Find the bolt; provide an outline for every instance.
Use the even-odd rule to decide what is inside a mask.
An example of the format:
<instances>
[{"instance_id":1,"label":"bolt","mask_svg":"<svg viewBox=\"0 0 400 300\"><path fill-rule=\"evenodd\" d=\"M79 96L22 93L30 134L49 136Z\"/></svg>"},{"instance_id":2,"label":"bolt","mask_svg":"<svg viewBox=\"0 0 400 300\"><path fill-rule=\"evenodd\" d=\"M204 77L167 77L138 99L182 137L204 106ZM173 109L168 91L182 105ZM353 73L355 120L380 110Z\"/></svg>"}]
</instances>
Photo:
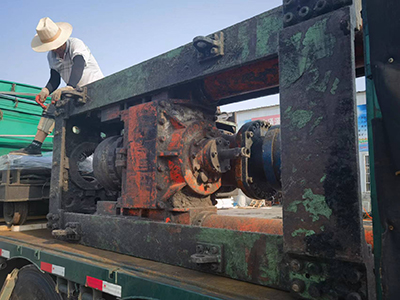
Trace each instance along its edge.
<instances>
[{"instance_id":1,"label":"bolt","mask_svg":"<svg viewBox=\"0 0 400 300\"><path fill-rule=\"evenodd\" d=\"M254 182L253 177L248 177L247 181L249 184L253 184Z\"/></svg>"},{"instance_id":2,"label":"bolt","mask_svg":"<svg viewBox=\"0 0 400 300\"><path fill-rule=\"evenodd\" d=\"M204 189L206 190L212 187L213 186L209 183L205 183L207 184L204 184Z\"/></svg>"},{"instance_id":3,"label":"bolt","mask_svg":"<svg viewBox=\"0 0 400 300\"><path fill-rule=\"evenodd\" d=\"M299 280L294 280L292 283L291 288L293 292L298 293L302 293L304 291L305 287L305 285L303 281Z\"/></svg>"},{"instance_id":4,"label":"bolt","mask_svg":"<svg viewBox=\"0 0 400 300\"><path fill-rule=\"evenodd\" d=\"M217 152L213 152L212 154L212 158L215 158L216 157L218 153Z\"/></svg>"},{"instance_id":5,"label":"bolt","mask_svg":"<svg viewBox=\"0 0 400 300\"><path fill-rule=\"evenodd\" d=\"M249 132L246 133L247 138L250 138L254 136L254 133L249 131Z\"/></svg>"},{"instance_id":6,"label":"bolt","mask_svg":"<svg viewBox=\"0 0 400 300\"><path fill-rule=\"evenodd\" d=\"M346 298L346 300L362 300L362 298L358 293L354 292L349 294L348 294Z\"/></svg>"},{"instance_id":7,"label":"bolt","mask_svg":"<svg viewBox=\"0 0 400 300\"><path fill-rule=\"evenodd\" d=\"M6 262L2 262L0 265L0 270L4 270L7 266L7 263Z\"/></svg>"},{"instance_id":8,"label":"bolt","mask_svg":"<svg viewBox=\"0 0 400 300\"><path fill-rule=\"evenodd\" d=\"M290 266L292 270L292 271L296 272L299 272L303 267L303 265L299 260L295 259L290 262Z\"/></svg>"},{"instance_id":9,"label":"bolt","mask_svg":"<svg viewBox=\"0 0 400 300\"><path fill-rule=\"evenodd\" d=\"M284 17L284 22L289 24L290 23L293 21L294 17L293 13L289 12L285 14Z\"/></svg>"},{"instance_id":10,"label":"bolt","mask_svg":"<svg viewBox=\"0 0 400 300\"><path fill-rule=\"evenodd\" d=\"M388 61L391 65L394 61L394 59L393 58L389 58Z\"/></svg>"},{"instance_id":11,"label":"bolt","mask_svg":"<svg viewBox=\"0 0 400 300\"><path fill-rule=\"evenodd\" d=\"M165 136L161 136L159 139L160 142L165 142L166 141L166 137Z\"/></svg>"},{"instance_id":12,"label":"bolt","mask_svg":"<svg viewBox=\"0 0 400 300\"><path fill-rule=\"evenodd\" d=\"M57 166L58 164L57 160L56 162L53 162L53 166Z\"/></svg>"},{"instance_id":13,"label":"bolt","mask_svg":"<svg viewBox=\"0 0 400 300\"><path fill-rule=\"evenodd\" d=\"M217 254L219 252L217 247L213 246L212 248L211 246L210 252L213 254Z\"/></svg>"},{"instance_id":14,"label":"bolt","mask_svg":"<svg viewBox=\"0 0 400 300\"><path fill-rule=\"evenodd\" d=\"M204 246L202 245L197 245L196 248L196 253L203 253L204 249Z\"/></svg>"},{"instance_id":15,"label":"bolt","mask_svg":"<svg viewBox=\"0 0 400 300\"><path fill-rule=\"evenodd\" d=\"M218 53L218 49L216 48L211 48L210 51L211 54L217 54Z\"/></svg>"},{"instance_id":16,"label":"bolt","mask_svg":"<svg viewBox=\"0 0 400 300\"><path fill-rule=\"evenodd\" d=\"M393 231L394 230L394 226L393 225L389 225L389 227L388 227L390 231Z\"/></svg>"}]
</instances>

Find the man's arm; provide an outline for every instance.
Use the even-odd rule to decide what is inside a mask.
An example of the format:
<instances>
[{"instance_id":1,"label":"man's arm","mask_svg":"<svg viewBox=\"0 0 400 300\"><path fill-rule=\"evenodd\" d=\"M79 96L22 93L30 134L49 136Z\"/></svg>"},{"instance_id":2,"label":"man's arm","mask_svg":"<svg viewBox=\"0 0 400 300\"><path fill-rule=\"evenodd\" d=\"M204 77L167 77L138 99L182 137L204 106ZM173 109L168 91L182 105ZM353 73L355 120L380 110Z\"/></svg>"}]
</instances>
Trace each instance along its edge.
<instances>
[{"instance_id":1,"label":"man's arm","mask_svg":"<svg viewBox=\"0 0 400 300\"><path fill-rule=\"evenodd\" d=\"M53 92L52 97L52 102L58 101L60 99L62 92L74 89L76 87L82 76L85 64L85 61L82 55L78 55L73 58L73 64L69 81L68 82L66 87L60 88Z\"/></svg>"},{"instance_id":2,"label":"man's arm","mask_svg":"<svg viewBox=\"0 0 400 300\"><path fill-rule=\"evenodd\" d=\"M52 69L50 71L50 78L47 84L46 83L46 88L47 88L50 94L57 89L60 84L60 82L61 78L59 73L56 70Z\"/></svg>"},{"instance_id":3,"label":"man's arm","mask_svg":"<svg viewBox=\"0 0 400 300\"><path fill-rule=\"evenodd\" d=\"M81 80L83 72L85 65L85 61L82 55L76 55L73 59L73 64L69 81L68 81L67 85L72 87L75 88L80 80Z\"/></svg>"}]
</instances>

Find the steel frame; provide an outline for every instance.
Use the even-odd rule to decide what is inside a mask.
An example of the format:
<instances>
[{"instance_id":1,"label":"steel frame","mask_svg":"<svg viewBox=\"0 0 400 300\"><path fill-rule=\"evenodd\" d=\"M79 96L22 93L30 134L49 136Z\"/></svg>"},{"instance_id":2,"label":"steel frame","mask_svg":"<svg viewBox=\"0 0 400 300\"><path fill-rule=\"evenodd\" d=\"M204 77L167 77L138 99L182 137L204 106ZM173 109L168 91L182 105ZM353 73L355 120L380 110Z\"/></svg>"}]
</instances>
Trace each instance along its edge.
<instances>
[{"instance_id":1,"label":"steel frame","mask_svg":"<svg viewBox=\"0 0 400 300\"><path fill-rule=\"evenodd\" d=\"M354 82L356 74L354 41L355 15L353 7L344 2L331 0L329 9L312 16L305 16L297 23L284 23L282 9L288 14L293 1L285 1L284 8L277 8L222 31L225 38L224 55L201 63L197 60L196 49L190 44L105 78L87 86L86 104L82 105L72 100L59 105L54 138L53 173L50 196L49 227L55 230L70 228L70 233L82 244L227 276L233 278L290 291L297 297L312 299L326 297L356 299L374 299L374 284L371 253L365 242L361 216L360 189L358 179L355 119L356 110ZM64 202L68 179L69 157L74 146L84 141L98 142L101 131L119 133L121 112L139 103L189 97L199 102L214 105L242 100L252 96L276 92L278 85L281 93L282 137L282 174L284 213L283 236L241 231L162 223L125 216L110 216L77 213L67 209ZM196 253L199 244L210 244L218 247L221 255L218 267L196 265L189 258ZM93 201L99 196L89 190L76 196ZM82 130L80 137L72 133L72 126L79 126ZM308 5L312 8L316 1L308 1ZM69 195L76 192L73 188Z\"/></svg>"}]
</instances>

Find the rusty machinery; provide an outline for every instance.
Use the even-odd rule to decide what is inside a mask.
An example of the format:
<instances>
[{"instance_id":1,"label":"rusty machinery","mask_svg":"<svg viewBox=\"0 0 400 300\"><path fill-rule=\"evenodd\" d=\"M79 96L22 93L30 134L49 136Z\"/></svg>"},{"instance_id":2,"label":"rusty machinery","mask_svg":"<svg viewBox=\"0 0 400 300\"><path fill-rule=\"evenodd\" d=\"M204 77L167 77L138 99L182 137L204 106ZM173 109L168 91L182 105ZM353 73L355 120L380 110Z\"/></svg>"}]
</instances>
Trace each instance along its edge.
<instances>
[{"instance_id":1,"label":"rusty machinery","mask_svg":"<svg viewBox=\"0 0 400 300\"><path fill-rule=\"evenodd\" d=\"M363 44L354 38L356 25L353 1L284 0L284 5L207 37L198 37L190 44L88 85L82 93L66 93L57 105L52 176L48 225L54 236L95 247L200 270L289 291L296 297L311 299L374 299L374 279L371 249L366 243L361 214L356 143L355 117L356 113L354 78L362 72L362 51L354 46ZM215 116L216 106L279 92L281 96L281 129L262 121L249 122L234 133L219 128ZM239 187L249 197L259 199L268 198L282 187L284 221L218 216L214 207L215 193ZM93 160L93 172L83 173L80 164L89 158Z\"/></svg>"}]
</instances>

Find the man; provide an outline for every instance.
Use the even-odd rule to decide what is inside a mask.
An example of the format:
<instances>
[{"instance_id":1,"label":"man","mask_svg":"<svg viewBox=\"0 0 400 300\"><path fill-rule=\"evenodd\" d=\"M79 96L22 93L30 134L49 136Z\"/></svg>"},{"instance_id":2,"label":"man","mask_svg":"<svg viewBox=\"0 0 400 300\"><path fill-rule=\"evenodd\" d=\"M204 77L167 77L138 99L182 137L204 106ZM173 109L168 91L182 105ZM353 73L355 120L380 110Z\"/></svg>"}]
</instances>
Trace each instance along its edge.
<instances>
[{"instance_id":1,"label":"man","mask_svg":"<svg viewBox=\"0 0 400 300\"><path fill-rule=\"evenodd\" d=\"M95 59L86 45L79 39L70 37L73 28L70 24L63 22L54 23L50 18L46 17L41 19L36 28L37 33L31 43L32 49L37 52L45 52L49 51L47 57L50 69L50 78L47 84L38 95L41 102L45 102L46 98L52 93L52 103L59 100L62 92L81 87L104 77ZM30 155L41 156L41 146L48 134L52 132L55 123L54 116L55 107L52 104L48 106L39 122L38 129L35 137L31 144L25 148L15 151L10 152L10 154L19 155ZM68 85L62 88L57 88L60 84L60 77Z\"/></svg>"}]
</instances>

